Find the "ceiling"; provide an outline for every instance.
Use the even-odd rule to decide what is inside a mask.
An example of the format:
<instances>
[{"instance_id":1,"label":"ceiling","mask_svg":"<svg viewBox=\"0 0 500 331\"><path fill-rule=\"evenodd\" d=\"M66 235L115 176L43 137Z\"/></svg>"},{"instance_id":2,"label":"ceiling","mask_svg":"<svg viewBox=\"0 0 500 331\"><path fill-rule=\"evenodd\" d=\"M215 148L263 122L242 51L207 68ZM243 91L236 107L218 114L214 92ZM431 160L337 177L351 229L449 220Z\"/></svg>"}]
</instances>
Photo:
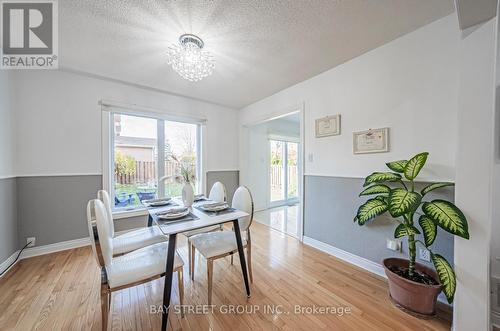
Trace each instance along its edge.
<instances>
[{"instance_id":1,"label":"ceiling","mask_svg":"<svg viewBox=\"0 0 500 331\"><path fill-rule=\"evenodd\" d=\"M453 0L250 0L246 1L222 0L189 1L185 0L59 0L59 56L61 68L110 78L207 101L238 109L275 93L287 87L307 79L453 12ZM213 75L199 82L190 82L183 79L166 64L166 49L184 33L195 33L204 40L206 49L214 54L216 65Z\"/></svg>"}]
</instances>

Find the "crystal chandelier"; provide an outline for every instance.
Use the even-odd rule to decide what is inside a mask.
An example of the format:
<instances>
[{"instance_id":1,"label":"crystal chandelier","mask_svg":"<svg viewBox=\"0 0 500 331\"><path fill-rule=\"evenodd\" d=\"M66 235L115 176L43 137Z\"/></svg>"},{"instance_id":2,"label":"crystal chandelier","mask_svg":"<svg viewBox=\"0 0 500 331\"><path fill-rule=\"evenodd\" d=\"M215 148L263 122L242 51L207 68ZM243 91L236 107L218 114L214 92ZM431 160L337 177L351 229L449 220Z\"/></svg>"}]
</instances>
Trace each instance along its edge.
<instances>
[{"instance_id":1,"label":"crystal chandelier","mask_svg":"<svg viewBox=\"0 0 500 331\"><path fill-rule=\"evenodd\" d=\"M191 34L185 34L180 36L179 40L179 44L169 47L168 52L168 58L167 63L171 65L174 70L182 77L190 81L198 81L212 74L213 70L215 66L215 62L211 54L203 49L205 43L198 37Z\"/></svg>"}]
</instances>

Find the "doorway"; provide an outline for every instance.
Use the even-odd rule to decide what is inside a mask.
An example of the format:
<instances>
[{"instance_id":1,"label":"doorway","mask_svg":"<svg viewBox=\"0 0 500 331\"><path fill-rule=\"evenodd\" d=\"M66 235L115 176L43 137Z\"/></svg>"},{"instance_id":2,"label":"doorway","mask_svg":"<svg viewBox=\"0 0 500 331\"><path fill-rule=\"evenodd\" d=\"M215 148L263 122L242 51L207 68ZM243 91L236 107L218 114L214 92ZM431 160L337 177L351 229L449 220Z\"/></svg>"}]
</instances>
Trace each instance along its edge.
<instances>
[{"instance_id":1,"label":"doorway","mask_svg":"<svg viewBox=\"0 0 500 331\"><path fill-rule=\"evenodd\" d=\"M303 110L301 109L289 113L244 126L244 149L240 180L242 184L248 186L252 192L254 198L255 214L255 220L269 227L297 238L301 241L303 229L302 223L303 161Z\"/></svg>"},{"instance_id":2,"label":"doorway","mask_svg":"<svg viewBox=\"0 0 500 331\"><path fill-rule=\"evenodd\" d=\"M292 205L298 203L298 184L299 162L299 142L295 141L287 140L287 138L269 138L269 162L268 166L269 178L269 185L270 207L286 205Z\"/></svg>"}]
</instances>

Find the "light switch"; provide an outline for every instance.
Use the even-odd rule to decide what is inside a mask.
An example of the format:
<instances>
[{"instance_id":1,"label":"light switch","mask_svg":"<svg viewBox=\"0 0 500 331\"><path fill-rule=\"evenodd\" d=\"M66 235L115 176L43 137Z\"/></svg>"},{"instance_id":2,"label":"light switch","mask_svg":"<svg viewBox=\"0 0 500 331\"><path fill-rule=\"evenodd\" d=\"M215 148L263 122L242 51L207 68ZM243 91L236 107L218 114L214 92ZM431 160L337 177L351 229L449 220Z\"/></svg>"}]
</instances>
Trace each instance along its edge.
<instances>
[{"instance_id":1,"label":"light switch","mask_svg":"<svg viewBox=\"0 0 500 331\"><path fill-rule=\"evenodd\" d=\"M387 249L389 249L395 251L401 251L401 243L399 240L393 239L387 239L386 245Z\"/></svg>"}]
</instances>

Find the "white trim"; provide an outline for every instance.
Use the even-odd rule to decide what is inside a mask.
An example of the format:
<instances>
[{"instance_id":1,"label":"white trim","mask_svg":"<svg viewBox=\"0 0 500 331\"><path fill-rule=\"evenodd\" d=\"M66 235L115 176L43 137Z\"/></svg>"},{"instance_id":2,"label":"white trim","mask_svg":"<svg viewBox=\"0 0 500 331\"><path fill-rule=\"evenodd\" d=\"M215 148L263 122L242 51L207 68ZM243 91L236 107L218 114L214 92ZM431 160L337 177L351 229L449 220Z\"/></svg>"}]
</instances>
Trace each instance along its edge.
<instances>
[{"instance_id":1,"label":"white trim","mask_svg":"<svg viewBox=\"0 0 500 331\"><path fill-rule=\"evenodd\" d=\"M286 142L300 143L300 137L290 136L283 135L277 134L269 134L268 136L268 140L272 140Z\"/></svg>"},{"instance_id":2,"label":"white trim","mask_svg":"<svg viewBox=\"0 0 500 331\"><path fill-rule=\"evenodd\" d=\"M111 145L114 144L111 125L113 124L111 117L111 113L107 112L101 112L101 135L102 139L101 144L102 178L102 186L104 190L111 193L112 182L113 178L110 174L110 169L112 169L113 163L113 155L110 154L112 150ZM110 197L113 201L114 197L112 194Z\"/></svg>"},{"instance_id":3,"label":"white trim","mask_svg":"<svg viewBox=\"0 0 500 331\"><path fill-rule=\"evenodd\" d=\"M26 177L60 177L79 176L102 176L102 173L49 173L45 174L23 174L15 176L15 177L19 178Z\"/></svg>"},{"instance_id":4,"label":"white trim","mask_svg":"<svg viewBox=\"0 0 500 331\"><path fill-rule=\"evenodd\" d=\"M3 262L0 265L0 273L3 273L2 277L6 275L8 271L9 270L16 265L19 260L11 266L9 267L10 264L14 262L16 258L19 253L19 250L17 250Z\"/></svg>"},{"instance_id":5,"label":"white trim","mask_svg":"<svg viewBox=\"0 0 500 331\"><path fill-rule=\"evenodd\" d=\"M305 173L304 176L313 177L326 177L335 178L356 179L361 179L365 180L366 176L344 175L340 174L340 175L329 174L315 173ZM424 178L417 181L420 183L431 183L440 182L442 181L455 183L455 179L448 179L444 178L440 179L434 179ZM404 182L406 179L403 178Z\"/></svg>"},{"instance_id":6,"label":"white trim","mask_svg":"<svg viewBox=\"0 0 500 331\"><path fill-rule=\"evenodd\" d=\"M0 180L6 179L10 179L18 177L14 175L3 175L5 176L0 176Z\"/></svg>"},{"instance_id":7,"label":"white trim","mask_svg":"<svg viewBox=\"0 0 500 331\"><path fill-rule=\"evenodd\" d=\"M317 177L323 177L342 178L346 178L359 179L363 179L367 176L361 176L343 175L324 174L312 173L305 173L304 176Z\"/></svg>"},{"instance_id":8,"label":"white trim","mask_svg":"<svg viewBox=\"0 0 500 331\"><path fill-rule=\"evenodd\" d=\"M123 210L113 211L113 220L118 220L142 216L146 216L148 215L148 211L143 208L139 208L141 209L129 210Z\"/></svg>"},{"instance_id":9,"label":"white trim","mask_svg":"<svg viewBox=\"0 0 500 331\"><path fill-rule=\"evenodd\" d=\"M298 179L300 179L298 187L298 196L300 197L299 212L299 225L298 237L302 242L304 239L305 207L305 189L304 191L305 183L306 162L305 155L305 114L306 108L305 102L302 101L299 114L300 116L300 137L299 154L300 158Z\"/></svg>"},{"instance_id":10,"label":"white trim","mask_svg":"<svg viewBox=\"0 0 500 331\"><path fill-rule=\"evenodd\" d=\"M20 259L22 259L48 254L66 250L71 249L82 247L90 245L90 237L83 238L77 239L51 244L46 245L27 248L22 252Z\"/></svg>"},{"instance_id":11,"label":"white trim","mask_svg":"<svg viewBox=\"0 0 500 331\"><path fill-rule=\"evenodd\" d=\"M273 120L288 116L294 114L299 113L304 111L304 102L302 102L279 110L269 114L265 114L265 115L260 117L253 121L247 122L242 123L241 125L246 128L254 126L263 123Z\"/></svg>"},{"instance_id":12,"label":"white trim","mask_svg":"<svg viewBox=\"0 0 500 331\"><path fill-rule=\"evenodd\" d=\"M384 268L379 264L364 258L340 249L330 245L309 237L303 235L303 243L340 259L344 261L357 266L373 273L384 278L388 278L385 274Z\"/></svg>"}]
</instances>

